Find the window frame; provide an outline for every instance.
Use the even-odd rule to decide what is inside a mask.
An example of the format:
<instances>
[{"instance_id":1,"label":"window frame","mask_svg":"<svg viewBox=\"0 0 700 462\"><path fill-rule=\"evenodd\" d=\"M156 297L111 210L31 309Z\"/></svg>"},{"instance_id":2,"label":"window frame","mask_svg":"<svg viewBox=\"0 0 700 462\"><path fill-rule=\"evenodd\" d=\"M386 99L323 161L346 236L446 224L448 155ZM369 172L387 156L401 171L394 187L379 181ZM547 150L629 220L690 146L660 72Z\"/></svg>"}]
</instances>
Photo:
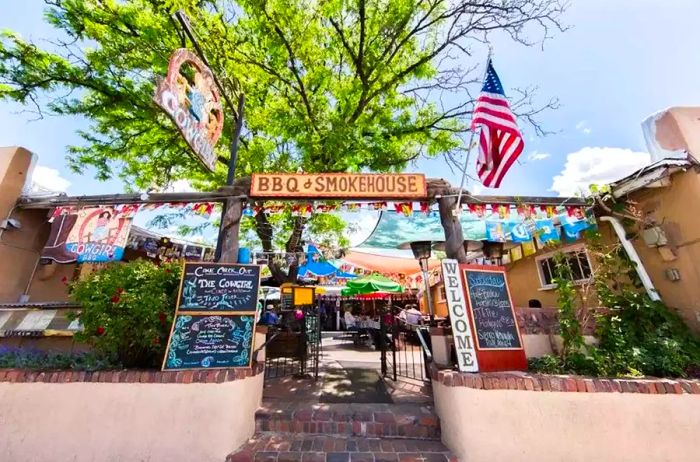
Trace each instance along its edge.
<instances>
[{"instance_id":1,"label":"window frame","mask_svg":"<svg viewBox=\"0 0 700 462\"><path fill-rule=\"evenodd\" d=\"M541 255L535 257L535 264L540 284L540 290L552 290L556 288L556 284L545 284L545 277L541 262L547 260L551 260L558 253L582 253L585 257L588 267L590 275L586 278L575 280L572 282L576 285L582 285L591 281L593 267L586 246L582 244L575 244L577 245L568 246L558 250ZM579 264L582 275L584 272L580 262ZM553 269L550 265L550 270L554 277Z\"/></svg>"}]
</instances>

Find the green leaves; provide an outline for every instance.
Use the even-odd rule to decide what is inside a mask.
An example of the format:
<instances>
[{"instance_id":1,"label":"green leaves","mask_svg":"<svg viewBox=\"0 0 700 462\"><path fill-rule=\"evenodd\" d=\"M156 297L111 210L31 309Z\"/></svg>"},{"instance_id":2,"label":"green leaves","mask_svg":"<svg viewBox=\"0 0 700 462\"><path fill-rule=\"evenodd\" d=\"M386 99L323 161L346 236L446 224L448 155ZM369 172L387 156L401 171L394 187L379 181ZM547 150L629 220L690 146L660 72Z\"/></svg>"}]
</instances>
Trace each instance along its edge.
<instances>
[{"instance_id":1,"label":"green leaves","mask_svg":"<svg viewBox=\"0 0 700 462\"><path fill-rule=\"evenodd\" d=\"M603 376L685 376L700 365L700 340L691 333L680 317L661 302L651 300L645 292L634 284L636 276L633 265L619 246L603 242L600 233L587 233L587 248L594 261L593 283L599 307L594 313L597 338L599 342L597 346L584 346L580 323L576 311L579 304L579 296L571 280L570 270L561 257L557 258L557 277L555 281L557 288L561 333L564 343L564 349L561 356L539 358L530 362L530 369L548 373L572 373Z\"/></svg>"},{"instance_id":2,"label":"green leaves","mask_svg":"<svg viewBox=\"0 0 700 462\"><path fill-rule=\"evenodd\" d=\"M162 264L158 266L148 261L138 260L132 262L110 265L71 285L71 297L82 306L79 318L83 330L75 334L77 340L88 343L105 356L119 362L127 367L156 367L162 360L173 317L181 270L181 266L177 264Z\"/></svg>"},{"instance_id":3,"label":"green leaves","mask_svg":"<svg viewBox=\"0 0 700 462\"><path fill-rule=\"evenodd\" d=\"M239 177L256 172L398 172L420 156L437 156L462 150L474 98L482 77L483 58L473 58L492 33L500 33L526 45L531 34L561 28L557 21L565 6L560 0L486 0L478 2L453 2L446 0L335 0L321 2L278 0L66 0L51 2L44 18L57 29L59 39L37 45L5 31L0 39L0 99L19 101L37 112L85 117L91 127L78 133L84 142L67 148L69 166L78 173L92 166L101 180L119 176L130 191L162 187L177 179L187 179L203 189L224 185L234 123L233 108L226 104L223 134L215 150L220 163L212 175L197 163L172 121L152 102L156 80L165 76L172 50L182 47L192 47L171 14L184 9L212 69L222 84L224 94L234 101L241 92L246 96L244 128L240 143L236 173ZM545 108L555 107L556 103L530 108L531 94L524 92L512 107L530 123Z\"/></svg>"},{"instance_id":4,"label":"green leaves","mask_svg":"<svg viewBox=\"0 0 700 462\"><path fill-rule=\"evenodd\" d=\"M226 126L217 151L222 161L221 169L211 176L194 161L171 121L151 102L156 78L164 76L172 49L189 46L171 13L185 9L212 68L229 96L246 93L245 128L239 155L238 175L264 171L398 171L419 155L436 156L463 146L459 134L465 132L472 102L465 90L478 83L480 71L453 66L456 53L468 53L493 30L503 30L518 39L528 24L538 28L558 27L557 18L563 9L556 0L503 2L490 0L476 5L455 4L442 0L379 0L315 2L271 0L211 0L206 2L139 0L128 1L68 0L51 3L45 16L62 38L38 47L5 30L0 47L0 97L31 105L48 94L49 104L37 104L36 110L85 117L92 122L90 130L80 133L85 143L69 148L69 163L77 171L91 164L102 179L118 175L136 190L178 179L205 180L209 186L222 185L233 123L232 108L226 106Z\"/></svg>"}]
</instances>

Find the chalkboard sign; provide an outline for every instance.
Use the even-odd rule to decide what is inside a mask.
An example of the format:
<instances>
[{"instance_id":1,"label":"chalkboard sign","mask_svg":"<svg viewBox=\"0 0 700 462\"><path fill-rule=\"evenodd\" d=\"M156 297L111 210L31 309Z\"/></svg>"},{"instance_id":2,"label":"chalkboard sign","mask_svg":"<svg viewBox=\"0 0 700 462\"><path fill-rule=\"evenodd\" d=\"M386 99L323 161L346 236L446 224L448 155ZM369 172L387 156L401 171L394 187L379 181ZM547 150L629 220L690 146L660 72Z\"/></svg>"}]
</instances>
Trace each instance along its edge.
<instances>
[{"instance_id":1,"label":"chalkboard sign","mask_svg":"<svg viewBox=\"0 0 700 462\"><path fill-rule=\"evenodd\" d=\"M164 363L163 370L175 370L184 369L250 367L251 361L255 315L184 314L178 313L175 319Z\"/></svg>"},{"instance_id":2,"label":"chalkboard sign","mask_svg":"<svg viewBox=\"0 0 700 462\"><path fill-rule=\"evenodd\" d=\"M477 347L482 350L488 349L499 350L522 349L521 341L504 271L464 269L464 273L472 316L476 332Z\"/></svg>"},{"instance_id":3,"label":"chalkboard sign","mask_svg":"<svg viewBox=\"0 0 700 462\"><path fill-rule=\"evenodd\" d=\"M182 278L178 306L180 311L214 312L255 312L257 308L258 292L260 281L260 265L247 265L204 263L198 262L196 263L185 263Z\"/></svg>"}]
</instances>

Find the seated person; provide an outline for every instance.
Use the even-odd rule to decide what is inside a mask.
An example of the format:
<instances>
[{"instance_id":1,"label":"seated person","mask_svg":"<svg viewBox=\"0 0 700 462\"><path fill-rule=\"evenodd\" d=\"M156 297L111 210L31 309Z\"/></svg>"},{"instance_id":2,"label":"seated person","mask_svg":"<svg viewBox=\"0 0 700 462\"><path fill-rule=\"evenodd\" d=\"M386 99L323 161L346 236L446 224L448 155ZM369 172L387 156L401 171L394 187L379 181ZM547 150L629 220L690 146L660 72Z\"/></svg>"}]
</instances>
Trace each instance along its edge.
<instances>
[{"instance_id":1,"label":"seated person","mask_svg":"<svg viewBox=\"0 0 700 462\"><path fill-rule=\"evenodd\" d=\"M407 324L412 325L420 325L422 318L422 313L415 308L415 305L407 305L407 307L399 314L399 318Z\"/></svg>"},{"instance_id":2,"label":"seated person","mask_svg":"<svg viewBox=\"0 0 700 462\"><path fill-rule=\"evenodd\" d=\"M264 325L276 325L279 321L279 316L275 313L273 305L269 304L271 305L267 305L266 312L261 316L260 323Z\"/></svg>"},{"instance_id":3,"label":"seated person","mask_svg":"<svg viewBox=\"0 0 700 462\"><path fill-rule=\"evenodd\" d=\"M349 310L346 310L344 314L344 319L346 327L346 329L356 328L356 319Z\"/></svg>"}]
</instances>

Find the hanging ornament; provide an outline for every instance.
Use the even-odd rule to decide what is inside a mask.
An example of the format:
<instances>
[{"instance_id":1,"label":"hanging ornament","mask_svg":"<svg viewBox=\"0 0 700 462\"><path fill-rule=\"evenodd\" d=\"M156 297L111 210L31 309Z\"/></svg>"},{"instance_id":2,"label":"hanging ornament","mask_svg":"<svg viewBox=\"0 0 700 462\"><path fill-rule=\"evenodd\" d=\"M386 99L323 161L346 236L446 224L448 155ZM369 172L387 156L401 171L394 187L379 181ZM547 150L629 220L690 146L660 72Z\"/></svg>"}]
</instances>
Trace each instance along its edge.
<instances>
[{"instance_id":1,"label":"hanging ornament","mask_svg":"<svg viewBox=\"0 0 700 462\"><path fill-rule=\"evenodd\" d=\"M475 215L480 218L484 216L486 211L486 206L483 204L469 204L468 207L469 207L469 211Z\"/></svg>"},{"instance_id":2,"label":"hanging ornament","mask_svg":"<svg viewBox=\"0 0 700 462\"><path fill-rule=\"evenodd\" d=\"M251 208L250 204L247 204L247 205L243 211L243 216L249 217L253 217L255 213L253 208Z\"/></svg>"},{"instance_id":3,"label":"hanging ornament","mask_svg":"<svg viewBox=\"0 0 700 462\"><path fill-rule=\"evenodd\" d=\"M578 206L566 206L565 208L568 216L571 217L581 220L585 220L585 215L582 207Z\"/></svg>"},{"instance_id":4,"label":"hanging ornament","mask_svg":"<svg viewBox=\"0 0 700 462\"><path fill-rule=\"evenodd\" d=\"M394 207L397 213L402 213L404 216L409 217L412 215L413 211L413 204L409 202L407 203L400 203L396 202L398 203L394 203Z\"/></svg>"},{"instance_id":5,"label":"hanging ornament","mask_svg":"<svg viewBox=\"0 0 700 462\"><path fill-rule=\"evenodd\" d=\"M517 206L517 213L522 216L524 217L522 218L528 219L535 215L536 213L535 207L532 205L526 204L522 204Z\"/></svg>"},{"instance_id":6,"label":"hanging ornament","mask_svg":"<svg viewBox=\"0 0 700 462\"><path fill-rule=\"evenodd\" d=\"M492 207L492 211L497 214L499 219L507 219L510 215L510 209L509 205L501 204L493 204Z\"/></svg>"},{"instance_id":7,"label":"hanging ornament","mask_svg":"<svg viewBox=\"0 0 700 462\"><path fill-rule=\"evenodd\" d=\"M430 214L430 203L428 202L420 202L420 210L423 214L428 215Z\"/></svg>"},{"instance_id":8,"label":"hanging ornament","mask_svg":"<svg viewBox=\"0 0 700 462\"><path fill-rule=\"evenodd\" d=\"M541 211L543 211L548 218L552 218L556 213L556 207L551 205L541 205L540 207Z\"/></svg>"}]
</instances>

